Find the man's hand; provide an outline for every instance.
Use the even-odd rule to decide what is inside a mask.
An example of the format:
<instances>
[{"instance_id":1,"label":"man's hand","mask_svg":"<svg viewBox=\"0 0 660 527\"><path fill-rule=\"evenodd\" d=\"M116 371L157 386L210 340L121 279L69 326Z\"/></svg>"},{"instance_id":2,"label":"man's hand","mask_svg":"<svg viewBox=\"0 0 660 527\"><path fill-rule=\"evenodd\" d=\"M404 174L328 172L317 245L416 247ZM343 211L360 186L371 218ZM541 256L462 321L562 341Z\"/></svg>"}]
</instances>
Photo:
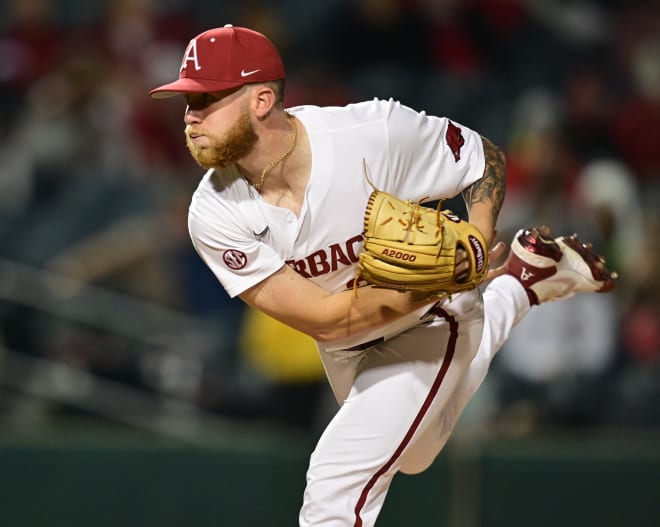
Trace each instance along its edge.
<instances>
[{"instance_id":1,"label":"man's hand","mask_svg":"<svg viewBox=\"0 0 660 527\"><path fill-rule=\"evenodd\" d=\"M489 262L494 263L503 256L506 250L507 246L504 242L500 241L489 250ZM505 263L502 263L501 265L494 267L490 267L486 276L486 280L491 280L506 273L507 269Z\"/></svg>"},{"instance_id":2,"label":"man's hand","mask_svg":"<svg viewBox=\"0 0 660 527\"><path fill-rule=\"evenodd\" d=\"M462 249L458 249L457 253L455 271L455 276L457 283L466 278L469 268L469 261L466 252ZM489 250L489 262L494 262L501 258L506 250L507 246L504 242L500 241ZM488 272L486 276L486 280L491 280L498 276L505 274L506 270L505 263L498 266L489 268Z\"/></svg>"}]
</instances>

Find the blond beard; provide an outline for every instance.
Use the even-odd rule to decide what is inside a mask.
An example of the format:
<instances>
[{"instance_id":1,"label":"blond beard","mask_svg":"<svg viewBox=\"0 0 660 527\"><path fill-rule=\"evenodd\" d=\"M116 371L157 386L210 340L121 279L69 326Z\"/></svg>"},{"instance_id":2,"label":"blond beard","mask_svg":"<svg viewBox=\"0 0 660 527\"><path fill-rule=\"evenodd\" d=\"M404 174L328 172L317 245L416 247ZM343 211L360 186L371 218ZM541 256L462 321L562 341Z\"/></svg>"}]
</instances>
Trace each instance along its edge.
<instances>
[{"instance_id":1,"label":"blond beard","mask_svg":"<svg viewBox=\"0 0 660 527\"><path fill-rule=\"evenodd\" d=\"M192 156L199 165L204 168L225 168L233 164L250 153L258 141L258 137L251 123L247 112L243 112L221 139L207 134L207 138L210 144L208 147L200 147L193 143L190 138L191 129L186 129L186 144Z\"/></svg>"}]
</instances>

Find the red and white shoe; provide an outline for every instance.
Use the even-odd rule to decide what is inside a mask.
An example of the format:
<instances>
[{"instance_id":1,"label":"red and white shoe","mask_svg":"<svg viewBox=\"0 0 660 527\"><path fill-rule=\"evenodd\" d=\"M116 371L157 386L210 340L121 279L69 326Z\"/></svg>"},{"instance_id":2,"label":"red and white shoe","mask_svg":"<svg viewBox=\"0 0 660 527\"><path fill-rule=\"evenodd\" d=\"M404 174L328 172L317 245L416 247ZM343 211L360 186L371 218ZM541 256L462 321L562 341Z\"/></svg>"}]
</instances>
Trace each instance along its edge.
<instances>
[{"instance_id":1,"label":"red and white shoe","mask_svg":"<svg viewBox=\"0 0 660 527\"><path fill-rule=\"evenodd\" d=\"M596 254L590 244L583 244L578 240L577 235L559 237L552 240L548 228L519 230L514 237L506 263L507 273L515 277L524 286L532 305L571 296L578 292L606 292L615 288L617 274L606 269L604 258Z\"/></svg>"}]
</instances>

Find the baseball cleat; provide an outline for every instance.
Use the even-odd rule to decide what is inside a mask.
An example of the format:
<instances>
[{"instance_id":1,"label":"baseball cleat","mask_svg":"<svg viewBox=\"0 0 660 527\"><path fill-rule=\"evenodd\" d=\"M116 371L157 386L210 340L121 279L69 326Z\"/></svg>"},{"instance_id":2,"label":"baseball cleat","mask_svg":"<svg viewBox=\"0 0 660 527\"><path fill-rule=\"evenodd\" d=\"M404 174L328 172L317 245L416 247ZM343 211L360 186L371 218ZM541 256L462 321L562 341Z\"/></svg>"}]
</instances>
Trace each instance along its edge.
<instances>
[{"instance_id":1,"label":"baseball cleat","mask_svg":"<svg viewBox=\"0 0 660 527\"><path fill-rule=\"evenodd\" d=\"M617 274L606 269L604 258L595 253L591 245L581 243L576 235L559 237L552 239L548 228L519 230L512 241L510 253L505 264L508 273L518 279L525 288L532 305L570 296L578 292L606 292L615 288L615 281Z\"/></svg>"}]
</instances>

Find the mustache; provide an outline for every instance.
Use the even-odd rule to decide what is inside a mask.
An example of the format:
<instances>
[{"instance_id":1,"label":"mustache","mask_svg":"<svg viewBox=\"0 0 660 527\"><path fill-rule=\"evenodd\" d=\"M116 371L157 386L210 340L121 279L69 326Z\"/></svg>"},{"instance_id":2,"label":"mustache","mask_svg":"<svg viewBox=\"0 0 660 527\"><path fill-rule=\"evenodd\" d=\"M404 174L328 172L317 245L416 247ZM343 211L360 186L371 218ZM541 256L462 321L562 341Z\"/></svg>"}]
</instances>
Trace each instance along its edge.
<instances>
[{"instance_id":1,"label":"mustache","mask_svg":"<svg viewBox=\"0 0 660 527\"><path fill-rule=\"evenodd\" d=\"M187 125L184 130L184 134L188 137L192 135L206 135L205 131L202 129L191 125Z\"/></svg>"}]
</instances>

